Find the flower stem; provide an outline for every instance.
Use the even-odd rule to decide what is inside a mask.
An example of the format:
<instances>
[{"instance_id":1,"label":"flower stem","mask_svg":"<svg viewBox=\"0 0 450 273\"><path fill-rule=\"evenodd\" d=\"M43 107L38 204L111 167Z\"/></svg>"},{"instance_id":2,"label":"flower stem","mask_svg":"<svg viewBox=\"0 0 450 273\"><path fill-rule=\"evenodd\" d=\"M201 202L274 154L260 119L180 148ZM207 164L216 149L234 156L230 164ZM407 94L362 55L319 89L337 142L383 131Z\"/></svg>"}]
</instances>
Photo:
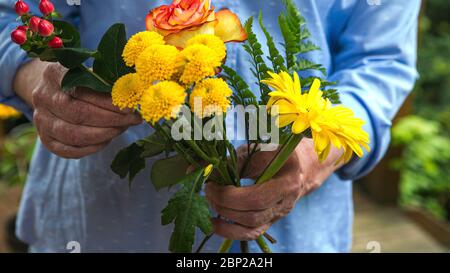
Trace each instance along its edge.
<instances>
[{"instance_id":1,"label":"flower stem","mask_svg":"<svg viewBox=\"0 0 450 273\"><path fill-rule=\"evenodd\" d=\"M277 242L277 240L267 233L263 233L265 234L263 236L272 244L276 244Z\"/></svg>"},{"instance_id":2,"label":"flower stem","mask_svg":"<svg viewBox=\"0 0 450 273\"><path fill-rule=\"evenodd\" d=\"M230 251L233 241L234 240L226 239L222 242L222 243L218 251L218 253L228 253Z\"/></svg>"},{"instance_id":3,"label":"flower stem","mask_svg":"<svg viewBox=\"0 0 450 273\"><path fill-rule=\"evenodd\" d=\"M261 184L267 181L273 177L283 166L297 146L303 138L303 134L291 134L285 144L280 149L277 154L262 174L256 181L256 184Z\"/></svg>"},{"instance_id":4,"label":"flower stem","mask_svg":"<svg viewBox=\"0 0 450 273\"><path fill-rule=\"evenodd\" d=\"M256 240L257 243L261 250L265 253L272 253L271 249L269 247L265 241L263 237L264 236L259 236Z\"/></svg>"},{"instance_id":5,"label":"flower stem","mask_svg":"<svg viewBox=\"0 0 450 273\"><path fill-rule=\"evenodd\" d=\"M218 159L209 157L196 143L195 141L191 140L187 140L186 143L188 143L191 148L193 149L196 154L204 160L211 164L216 165L220 162L219 161Z\"/></svg>"},{"instance_id":6,"label":"flower stem","mask_svg":"<svg viewBox=\"0 0 450 273\"><path fill-rule=\"evenodd\" d=\"M240 241L241 254L242 253L249 253L249 248L248 241Z\"/></svg>"},{"instance_id":7,"label":"flower stem","mask_svg":"<svg viewBox=\"0 0 450 273\"><path fill-rule=\"evenodd\" d=\"M198 248L197 247L196 253L200 253L202 250L205 244L212 238L213 234L213 233L210 234L205 236Z\"/></svg>"}]
</instances>

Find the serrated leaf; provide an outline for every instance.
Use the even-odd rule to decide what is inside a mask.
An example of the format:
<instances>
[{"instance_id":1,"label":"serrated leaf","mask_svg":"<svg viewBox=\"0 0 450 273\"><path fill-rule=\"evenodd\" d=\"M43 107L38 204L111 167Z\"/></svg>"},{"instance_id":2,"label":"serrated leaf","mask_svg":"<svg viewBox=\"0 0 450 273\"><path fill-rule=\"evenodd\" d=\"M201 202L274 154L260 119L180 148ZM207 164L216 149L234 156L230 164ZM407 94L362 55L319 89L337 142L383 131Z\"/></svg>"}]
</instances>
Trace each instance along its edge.
<instances>
[{"instance_id":1,"label":"serrated leaf","mask_svg":"<svg viewBox=\"0 0 450 273\"><path fill-rule=\"evenodd\" d=\"M126 66L124 60L123 62L122 54L127 41L126 38L125 24L116 24L111 26L104 35L100 42L97 50L99 54L96 57L93 66L94 72L104 79L107 82L112 85L117 79L126 74L134 72L132 71L134 70Z\"/></svg>"},{"instance_id":2,"label":"serrated leaf","mask_svg":"<svg viewBox=\"0 0 450 273\"><path fill-rule=\"evenodd\" d=\"M182 182L182 188L172 197L167 206L162 212L161 220L163 225L167 225L173 222L175 226L170 241L169 249L171 252L182 253L192 252L192 247L195 240L195 230L197 226L205 234L210 234L212 231L212 224L210 220L210 213L208 204L203 196L199 196L199 192L206 178L203 176L204 168L202 168L184 178Z\"/></svg>"}]
</instances>

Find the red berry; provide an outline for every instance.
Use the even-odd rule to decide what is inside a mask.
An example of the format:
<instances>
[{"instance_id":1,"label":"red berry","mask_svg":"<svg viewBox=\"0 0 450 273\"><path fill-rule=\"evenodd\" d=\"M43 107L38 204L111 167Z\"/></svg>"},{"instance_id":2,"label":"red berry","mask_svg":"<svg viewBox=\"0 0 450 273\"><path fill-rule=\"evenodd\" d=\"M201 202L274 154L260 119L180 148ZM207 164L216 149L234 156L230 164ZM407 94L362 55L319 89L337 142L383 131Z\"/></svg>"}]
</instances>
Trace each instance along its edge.
<instances>
[{"instance_id":1,"label":"red berry","mask_svg":"<svg viewBox=\"0 0 450 273\"><path fill-rule=\"evenodd\" d=\"M18 26L17 29L20 30L25 31L25 33L28 29L28 27L24 25L20 25L22 26Z\"/></svg>"},{"instance_id":2,"label":"red berry","mask_svg":"<svg viewBox=\"0 0 450 273\"><path fill-rule=\"evenodd\" d=\"M15 29L11 34L11 40L15 43L21 45L22 45L26 42L27 38L26 33L25 31L19 29Z\"/></svg>"},{"instance_id":3,"label":"red berry","mask_svg":"<svg viewBox=\"0 0 450 273\"><path fill-rule=\"evenodd\" d=\"M54 5L48 0L41 0L39 6L39 8L43 15L46 16L50 14L54 11Z\"/></svg>"},{"instance_id":4,"label":"red berry","mask_svg":"<svg viewBox=\"0 0 450 273\"><path fill-rule=\"evenodd\" d=\"M18 15L21 16L29 12L29 6L24 2L20 0L16 2L15 6L15 10Z\"/></svg>"},{"instance_id":5,"label":"red berry","mask_svg":"<svg viewBox=\"0 0 450 273\"><path fill-rule=\"evenodd\" d=\"M41 36L46 37L50 36L53 32L54 31L54 27L52 23L44 19L41 19L41 20L38 27L38 31Z\"/></svg>"},{"instance_id":6,"label":"red berry","mask_svg":"<svg viewBox=\"0 0 450 273\"><path fill-rule=\"evenodd\" d=\"M62 39L56 36L51 40L49 41L48 46L52 48L59 48L63 47L63 43Z\"/></svg>"},{"instance_id":7,"label":"red berry","mask_svg":"<svg viewBox=\"0 0 450 273\"><path fill-rule=\"evenodd\" d=\"M38 32L39 26L40 21L41 23L41 19L38 17L34 16L32 17L31 18L29 24L30 27L33 32Z\"/></svg>"}]
</instances>

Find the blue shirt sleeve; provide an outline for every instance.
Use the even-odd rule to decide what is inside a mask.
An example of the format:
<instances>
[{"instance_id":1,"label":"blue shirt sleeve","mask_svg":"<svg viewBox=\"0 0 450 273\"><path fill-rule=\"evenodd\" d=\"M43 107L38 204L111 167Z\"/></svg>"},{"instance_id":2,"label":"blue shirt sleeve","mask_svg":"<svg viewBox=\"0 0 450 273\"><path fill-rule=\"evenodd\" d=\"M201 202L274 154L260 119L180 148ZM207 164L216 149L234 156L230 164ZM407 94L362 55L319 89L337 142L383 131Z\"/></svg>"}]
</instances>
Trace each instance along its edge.
<instances>
[{"instance_id":1,"label":"blue shirt sleeve","mask_svg":"<svg viewBox=\"0 0 450 273\"><path fill-rule=\"evenodd\" d=\"M13 83L16 72L20 66L29 60L27 57L25 52L17 45L10 41L10 33L21 23L15 19L17 19L17 15L14 10L15 0L0 0L0 74L1 78L0 85L0 102L11 106L22 112L31 120L32 116L32 109L19 97L15 93L13 89ZM65 20L71 20L76 18L76 7L71 7L64 3L61 7L57 6L58 11L61 13ZM26 1L30 7L30 11L34 14L40 14L38 8L38 0Z\"/></svg>"},{"instance_id":2,"label":"blue shirt sleeve","mask_svg":"<svg viewBox=\"0 0 450 273\"><path fill-rule=\"evenodd\" d=\"M420 0L398 0L394 1L381 1L380 5L369 6L366 1L357 1L345 26L332 44L333 51L333 72L330 76L330 80L339 82L337 87L340 92L342 103L353 109L356 115L366 121L365 130L369 133L371 152L366 154L363 158L355 159L341 169L337 174L343 179L356 179L365 175L374 168L384 155L389 145L391 123L396 114L413 87L418 75L416 70L417 32L417 20L420 7Z\"/></svg>"}]
</instances>

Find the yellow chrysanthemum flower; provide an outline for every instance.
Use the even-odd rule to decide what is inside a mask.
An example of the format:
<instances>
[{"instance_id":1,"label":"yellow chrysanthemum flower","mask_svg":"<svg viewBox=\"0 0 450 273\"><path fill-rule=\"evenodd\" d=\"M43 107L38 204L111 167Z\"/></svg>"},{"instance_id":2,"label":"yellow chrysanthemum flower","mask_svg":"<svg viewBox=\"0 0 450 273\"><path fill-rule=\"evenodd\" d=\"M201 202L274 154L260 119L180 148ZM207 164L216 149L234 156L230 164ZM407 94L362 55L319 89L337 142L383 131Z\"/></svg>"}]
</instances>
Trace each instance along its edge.
<instances>
[{"instance_id":1,"label":"yellow chrysanthemum flower","mask_svg":"<svg viewBox=\"0 0 450 273\"><path fill-rule=\"evenodd\" d=\"M222 113L227 111L231 104L229 98L232 94L232 91L224 80L219 78L208 78L197 84L196 85L191 93L189 102L192 110L197 116L202 118L211 116L214 114L221 115Z\"/></svg>"},{"instance_id":2,"label":"yellow chrysanthemum flower","mask_svg":"<svg viewBox=\"0 0 450 273\"><path fill-rule=\"evenodd\" d=\"M284 72L277 74L269 72L271 78L261 81L274 89L269 95L268 108L272 114L277 116L277 123L280 128L292 124L292 133L299 134L310 128L314 140L315 150L318 155L320 161L326 160L332 145L339 149L343 149L345 154L338 160L347 162L351 159L353 152L360 157L363 155L362 147L370 152L369 141L369 136L362 128L364 121L354 116L353 111L343 105L333 106L329 100L322 97L323 93L320 89L320 80L316 79L313 82L308 93L302 94L300 81L297 72L292 79L288 73ZM273 106L278 106L275 112Z\"/></svg>"},{"instance_id":3,"label":"yellow chrysanthemum flower","mask_svg":"<svg viewBox=\"0 0 450 273\"><path fill-rule=\"evenodd\" d=\"M162 81L152 86L147 90L144 93L140 102L140 111L143 118L148 122L154 124L163 118L168 119L175 118L178 114L182 105L185 101L186 93L184 88L175 82L171 81Z\"/></svg>"},{"instance_id":4,"label":"yellow chrysanthemum flower","mask_svg":"<svg viewBox=\"0 0 450 273\"><path fill-rule=\"evenodd\" d=\"M210 34L201 34L201 35L194 36L194 37L187 41L187 46L189 46L197 44L201 44L206 46L214 50L222 62L225 57L226 57L226 48L225 44L222 39L214 35Z\"/></svg>"},{"instance_id":5,"label":"yellow chrysanthemum flower","mask_svg":"<svg viewBox=\"0 0 450 273\"><path fill-rule=\"evenodd\" d=\"M15 108L2 104L0 104L0 120L5 120L11 118L19 117L22 114L15 109Z\"/></svg>"},{"instance_id":6,"label":"yellow chrysanthemum flower","mask_svg":"<svg viewBox=\"0 0 450 273\"><path fill-rule=\"evenodd\" d=\"M128 41L124 49L122 56L127 66L133 67L137 59L142 52L149 47L153 45L164 45L165 43L163 36L155 32L151 31L144 31L136 34L131 37Z\"/></svg>"},{"instance_id":7,"label":"yellow chrysanthemum flower","mask_svg":"<svg viewBox=\"0 0 450 273\"><path fill-rule=\"evenodd\" d=\"M133 67L135 64L137 59L142 52L149 47L153 45L165 45L164 37L156 32L150 31L144 31L136 34L131 37L128 41L124 49L122 56L127 66Z\"/></svg>"},{"instance_id":8,"label":"yellow chrysanthemum flower","mask_svg":"<svg viewBox=\"0 0 450 273\"><path fill-rule=\"evenodd\" d=\"M136 108L142 96L145 86L142 82L139 77L136 73L132 73L123 76L116 81L112 89L112 104L122 109L128 108L133 109Z\"/></svg>"},{"instance_id":9,"label":"yellow chrysanthemum flower","mask_svg":"<svg viewBox=\"0 0 450 273\"><path fill-rule=\"evenodd\" d=\"M150 85L157 81L162 81L171 79L174 73L178 71L179 63L179 52L177 48L173 46L169 45L154 45L149 47L140 54L136 62L136 71L137 73L145 84Z\"/></svg>"},{"instance_id":10,"label":"yellow chrysanthemum flower","mask_svg":"<svg viewBox=\"0 0 450 273\"><path fill-rule=\"evenodd\" d=\"M207 77L214 76L216 73L216 68L220 66L221 62L220 58L214 50L204 45L200 44L195 44L185 48L185 49L181 51L180 60L183 70L179 79L182 83L187 85L198 82Z\"/></svg>"}]
</instances>

